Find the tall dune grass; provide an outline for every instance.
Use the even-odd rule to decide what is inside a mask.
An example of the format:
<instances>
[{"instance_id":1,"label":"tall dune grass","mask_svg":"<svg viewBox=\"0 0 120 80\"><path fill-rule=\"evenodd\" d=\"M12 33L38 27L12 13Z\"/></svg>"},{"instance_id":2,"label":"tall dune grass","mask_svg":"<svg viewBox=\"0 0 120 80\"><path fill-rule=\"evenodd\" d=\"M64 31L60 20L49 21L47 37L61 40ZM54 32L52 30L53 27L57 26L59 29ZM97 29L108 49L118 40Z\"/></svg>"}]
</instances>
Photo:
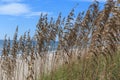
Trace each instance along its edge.
<instances>
[{"instance_id":1,"label":"tall dune grass","mask_svg":"<svg viewBox=\"0 0 120 80\"><path fill-rule=\"evenodd\" d=\"M119 80L120 78L120 67L119 60L120 54L120 20L120 13L119 9L116 9L115 4L115 2L111 0L108 0L105 5L103 10L99 10L99 2L95 1L91 4L85 14L80 12L76 18L75 15L75 8L72 9L66 18L63 18L61 12L59 15L56 21L52 17L49 21L47 14L45 15L41 14L40 18L37 25L36 26L36 31L34 36L32 38L30 35L30 31L23 33L25 34L20 37L20 39L17 38L18 30L18 26L16 29L12 44L10 42L10 38L7 39L7 36L5 36L4 44L3 47L2 54L0 58L0 80ZM58 37L59 42L57 48L56 46L56 50L54 50L55 43L56 41L56 37Z\"/></svg>"}]
</instances>

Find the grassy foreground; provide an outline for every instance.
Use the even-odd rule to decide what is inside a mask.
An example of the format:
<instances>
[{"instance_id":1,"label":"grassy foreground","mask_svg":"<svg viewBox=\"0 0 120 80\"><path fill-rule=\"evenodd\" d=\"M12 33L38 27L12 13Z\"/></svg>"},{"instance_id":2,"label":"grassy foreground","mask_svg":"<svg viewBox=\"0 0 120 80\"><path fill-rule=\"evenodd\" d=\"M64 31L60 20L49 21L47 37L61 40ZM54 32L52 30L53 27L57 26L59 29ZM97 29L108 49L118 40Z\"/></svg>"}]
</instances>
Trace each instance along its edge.
<instances>
[{"instance_id":1,"label":"grassy foreground","mask_svg":"<svg viewBox=\"0 0 120 80\"><path fill-rule=\"evenodd\" d=\"M57 19L54 20L52 17L49 21L48 16L48 15L41 14L40 18L37 25L36 24L36 28L34 36L30 36L30 31L26 32L18 38L18 27L17 27L12 41L11 41L6 34L3 46L2 53L0 57L0 80L120 80L120 50L119 52L120 40L120 7L115 4L116 2L112 0L107 0L102 10L99 9L99 2L95 0L89 7L87 11L78 13L77 17L76 15L75 17L75 8L72 9L66 18L62 17L62 14L60 13ZM58 42L56 42L56 39L58 39Z\"/></svg>"},{"instance_id":2,"label":"grassy foreground","mask_svg":"<svg viewBox=\"0 0 120 80\"><path fill-rule=\"evenodd\" d=\"M106 55L106 57L102 55L97 56L99 57L93 56L89 56L88 58L88 56L84 59L80 59L74 62L67 64L65 64L61 66L53 72L51 72L51 74L43 76L42 79L43 80L120 80L120 51L117 52L117 53L112 56L112 58L108 55Z\"/></svg>"}]
</instances>

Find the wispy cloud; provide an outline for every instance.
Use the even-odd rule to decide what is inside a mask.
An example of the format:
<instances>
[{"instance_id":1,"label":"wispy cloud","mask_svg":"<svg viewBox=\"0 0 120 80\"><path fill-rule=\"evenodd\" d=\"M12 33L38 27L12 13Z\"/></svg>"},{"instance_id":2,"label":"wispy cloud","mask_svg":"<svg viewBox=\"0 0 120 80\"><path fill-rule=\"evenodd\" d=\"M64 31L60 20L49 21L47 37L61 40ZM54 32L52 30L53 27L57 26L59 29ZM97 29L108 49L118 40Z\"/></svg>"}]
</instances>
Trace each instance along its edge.
<instances>
[{"instance_id":1,"label":"wispy cloud","mask_svg":"<svg viewBox=\"0 0 120 80\"><path fill-rule=\"evenodd\" d=\"M92 2L96 0L73 0L71 1L76 1L87 2ZM98 0L96 1L102 2L106 2L108 0Z\"/></svg>"},{"instance_id":2,"label":"wispy cloud","mask_svg":"<svg viewBox=\"0 0 120 80\"><path fill-rule=\"evenodd\" d=\"M0 6L0 15L16 15L14 16L18 15L25 14L30 12L30 9L27 5L19 3L12 3L8 4L5 4Z\"/></svg>"},{"instance_id":3,"label":"wispy cloud","mask_svg":"<svg viewBox=\"0 0 120 80\"><path fill-rule=\"evenodd\" d=\"M26 15L26 17L39 16L42 14L47 14L52 15L52 12L39 11L37 12L30 12L30 13Z\"/></svg>"},{"instance_id":4,"label":"wispy cloud","mask_svg":"<svg viewBox=\"0 0 120 80\"><path fill-rule=\"evenodd\" d=\"M32 8L26 4L25 4L18 2L12 2L14 3L9 3L0 5L0 15L4 15L15 16L21 16L21 15L26 17L39 16L40 16L41 13L46 14L52 14L50 12L40 11L33 11L31 10ZM3 0L6 1L10 1L8 0ZM15 0L11 0L13 1Z\"/></svg>"},{"instance_id":5,"label":"wispy cloud","mask_svg":"<svg viewBox=\"0 0 120 80\"><path fill-rule=\"evenodd\" d=\"M2 2L10 3L13 2L21 2L23 0L0 0Z\"/></svg>"}]
</instances>

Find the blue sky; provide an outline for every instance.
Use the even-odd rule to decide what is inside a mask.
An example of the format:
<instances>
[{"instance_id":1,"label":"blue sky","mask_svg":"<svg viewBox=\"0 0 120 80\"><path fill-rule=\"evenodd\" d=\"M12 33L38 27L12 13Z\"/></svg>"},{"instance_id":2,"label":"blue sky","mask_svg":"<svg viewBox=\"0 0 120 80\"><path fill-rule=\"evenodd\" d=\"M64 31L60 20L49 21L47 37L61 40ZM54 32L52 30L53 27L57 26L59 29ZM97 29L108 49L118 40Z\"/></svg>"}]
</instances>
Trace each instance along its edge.
<instances>
[{"instance_id":1,"label":"blue sky","mask_svg":"<svg viewBox=\"0 0 120 80\"><path fill-rule=\"evenodd\" d=\"M7 37L10 37L12 39L17 25L18 27L19 25L19 35L25 34L24 33L24 32L29 30L31 31L31 35L33 35L35 31L36 27L36 23L37 24L41 13L45 14L47 13L49 18L50 17L57 18L57 17L60 11L61 13L62 11L62 16L67 16L71 9L78 3L79 3L79 4L75 10L76 15L76 17L78 13L83 11L87 10L88 6L92 3L93 0L0 0L0 39L4 39L5 34L7 34ZM101 6L100 6L101 8L105 0L99 0Z\"/></svg>"}]
</instances>

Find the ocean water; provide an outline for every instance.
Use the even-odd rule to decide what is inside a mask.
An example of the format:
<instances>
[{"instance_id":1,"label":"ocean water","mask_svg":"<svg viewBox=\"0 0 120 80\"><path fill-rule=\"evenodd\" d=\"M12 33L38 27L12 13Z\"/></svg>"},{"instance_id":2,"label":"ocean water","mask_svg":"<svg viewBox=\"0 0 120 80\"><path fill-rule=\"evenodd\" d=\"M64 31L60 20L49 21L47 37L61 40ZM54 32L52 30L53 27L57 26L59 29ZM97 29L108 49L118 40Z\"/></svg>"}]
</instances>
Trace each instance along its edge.
<instances>
[{"instance_id":1,"label":"ocean water","mask_svg":"<svg viewBox=\"0 0 120 80\"><path fill-rule=\"evenodd\" d=\"M0 40L0 48L3 47L4 40Z\"/></svg>"},{"instance_id":2,"label":"ocean water","mask_svg":"<svg viewBox=\"0 0 120 80\"><path fill-rule=\"evenodd\" d=\"M51 42L50 47L49 45L50 49L48 50L52 51L56 50L58 45L58 42ZM4 40L0 40L0 56L2 51L3 48ZM12 45L12 40L10 42ZM36 44L36 42L33 43Z\"/></svg>"},{"instance_id":3,"label":"ocean water","mask_svg":"<svg viewBox=\"0 0 120 80\"><path fill-rule=\"evenodd\" d=\"M3 47L4 41L5 40L0 40L0 55Z\"/></svg>"},{"instance_id":4,"label":"ocean water","mask_svg":"<svg viewBox=\"0 0 120 80\"><path fill-rule=\"evenodd\" d=\"M0 56L2 54L3 44L4 44L4 40L0 40Z\"/></svg>"}]
</instances>

